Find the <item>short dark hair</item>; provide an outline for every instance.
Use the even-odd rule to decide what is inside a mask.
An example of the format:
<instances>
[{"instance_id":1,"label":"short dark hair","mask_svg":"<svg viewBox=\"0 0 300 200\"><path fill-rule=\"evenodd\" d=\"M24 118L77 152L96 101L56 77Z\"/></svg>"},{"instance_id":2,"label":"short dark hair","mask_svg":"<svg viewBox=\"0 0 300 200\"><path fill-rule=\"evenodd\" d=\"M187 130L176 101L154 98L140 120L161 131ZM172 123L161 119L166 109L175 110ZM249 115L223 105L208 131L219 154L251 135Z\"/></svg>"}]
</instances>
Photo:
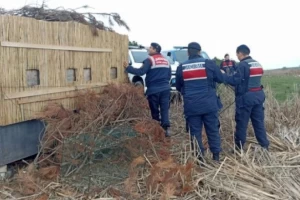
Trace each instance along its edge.
<instances>
[{"instance_id":1,"label":"short dark hair","mask_svg":"<svg viewBox=\"0 0 300 200\"><path fill-rule=\"evenodd\" d=\"M243 44L243 45L238 46L236 52L237 53L242 53L244 55L249 55L250 54L250 50L248 46Z\"/></svg>"},{"instance_id":2,"label":"short dark hair","mask_svg":"<svg viewBox=\"0 0 300 200\"><path fill-rule=\"evenodd\" d=\"M227 58L225 57L229 56L229 54L225 54L224 58Z\"/></svg>"},{"instance_id":3,"label":"short dark hair","mask_svg":"<svg viewBox=\"0 0 300 200\"><path fill-rule=\"evenodd\" d=\"M151 46L152 47L157 51L155 52L159 53L161 52L161 46L157 43L153 42L150 44Z\"/></svg>"},{"instance_id":4,"label":"short dark hair","mask_svg":"<svg viewBox=\"0 0 300 200\"><path fill-rule=\"evenodd\" d=\"M194 56L199 54L200 51L196 49L190 48L188 48L188 53L190 56Z\"/></svg>"}]
</instances>

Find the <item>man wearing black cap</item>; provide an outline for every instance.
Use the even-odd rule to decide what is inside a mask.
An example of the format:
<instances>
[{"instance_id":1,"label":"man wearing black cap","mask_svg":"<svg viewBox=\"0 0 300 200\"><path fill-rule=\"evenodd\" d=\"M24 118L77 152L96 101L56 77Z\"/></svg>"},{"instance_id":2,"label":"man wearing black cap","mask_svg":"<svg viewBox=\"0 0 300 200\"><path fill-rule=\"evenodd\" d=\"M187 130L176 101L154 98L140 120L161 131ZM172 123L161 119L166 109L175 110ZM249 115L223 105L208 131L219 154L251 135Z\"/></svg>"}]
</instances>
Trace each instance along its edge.
<instances>
[{"instance_id":1,"label":"man wearing black cap","mask_svg":"<svg viewBox=\"0 0 300 200\"><path fill-rule=\"evenodd\" d=\"M151 43L149 50L149 58L143 61L143 66L140 68L134 68L131 66L129 66L125 61L124 66L126 68L126 72L140 76L146 74L145 82L146 82L147 89L146 93L150 108L151 112L152 118L160 122L165 131L165 136L168 137L170 136L170 132L169 127L170 127L169 116L169 108L170 90L171 90L169 82L171 78L171 68L169 63L167 59L160 54L161 50L161 46L156 43Z\"/></svg>"},{"instance_id":2,"label":"man wearing black cap","mask_svg":"<svg viewBox=\"0 0 300 200\"><path fill-rule=\"evenodd\" d=\"M225 83L230 85L235 86L235 91L236 113L235 117L236 123L235 142L236 146L236 150L241 150L246 142L246 138L247 130L249 119L251 119L256 138L258 142L263 148L268 149L269 143L266 132L264 122L264 108L263 104L265 100L265 95L261 84L261 80L263 73L263 69L260 63L253 59L250 55L250 50L248 46L244 45L240 45L236 51L237 56L240 61L238 65L236 73L232 76L225 76L224 81Z\"/></svg>"},{"instance_id":3,"label":"man wearing black cap","mask_svg":"<svg viewBox=\"0 0 300 200\"><path fill-rule=\"evenodd\" d=\"M178 66L176 74L176 87L178 91L182 93L184 101L184 112L189 128L192 140L195 136L200 148L200 153L198 150L198 158L202 160L205 150L202 141L202 127L204 123L210 149L213 154L213 159L219 161L219 154L221 150L221 143L219 129L218 111L221 109L222 105L216 94L216 82L221 83L223 82L223 76L218 66L211 60L205 59L200 55L201 49L200 44L193 42L188 45L188 53L189 59Z\"/></svg>"}]
</instances>

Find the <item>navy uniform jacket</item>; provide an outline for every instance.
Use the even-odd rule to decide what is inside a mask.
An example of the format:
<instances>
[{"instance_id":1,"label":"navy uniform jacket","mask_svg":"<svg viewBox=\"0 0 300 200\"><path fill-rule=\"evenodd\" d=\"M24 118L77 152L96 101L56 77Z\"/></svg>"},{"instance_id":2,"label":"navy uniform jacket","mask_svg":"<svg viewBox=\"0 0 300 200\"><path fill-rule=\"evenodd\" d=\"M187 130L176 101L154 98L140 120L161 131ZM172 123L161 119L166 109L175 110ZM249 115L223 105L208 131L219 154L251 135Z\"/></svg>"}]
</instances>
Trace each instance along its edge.
<instances>
[{"instance_id":1,"label":"navy uniform jacket","mask_svg":"<svg viewBox=\"0 0 300 200\"><path fill-rule=\"evenodd\" d=\"M212 112L217 112L222 106L220 100L216 94L216 82L221 83L223 82L223 76L219 68L212 60L208 60L198 55L196 56L190 56L188 60L179 65L176 72L176 89L183 95L184 101L184 112L185 116L200 115Z\"/></svg>"},{"instance_id":2,"label":"navy uniform jacket","mask_svg":"<svg viewBox=\"0 0 300 200\"><path fill-rule=\"evenodd\" d=\"M145 79L147 90L145 95L149 95L161 92L166 90L170 90L171 68L169 63L168 60L159 53L156 54L152 56L151 56L143 61L143 66L140 68L135 68L131 66L126 67L126 72L140 76L142 76L146 73L146 77Z\"/></svg>"},{"instance_id":3,"label":"navy uniform jacket","mask_svg":"<svg viewBox=\"0 0 300 200\"><path fill-rule=\"evenodd\" d=\"M237 107L251 106L263 103L265 99L265 95L262 89L261 80L263 73L263 69L260 63L250 57L250 56L245 58L238 64L236 73L232 76L224 75L224 79L225 83L230 85L235 86L236 104Z\"/></svg>"}]
</instances>

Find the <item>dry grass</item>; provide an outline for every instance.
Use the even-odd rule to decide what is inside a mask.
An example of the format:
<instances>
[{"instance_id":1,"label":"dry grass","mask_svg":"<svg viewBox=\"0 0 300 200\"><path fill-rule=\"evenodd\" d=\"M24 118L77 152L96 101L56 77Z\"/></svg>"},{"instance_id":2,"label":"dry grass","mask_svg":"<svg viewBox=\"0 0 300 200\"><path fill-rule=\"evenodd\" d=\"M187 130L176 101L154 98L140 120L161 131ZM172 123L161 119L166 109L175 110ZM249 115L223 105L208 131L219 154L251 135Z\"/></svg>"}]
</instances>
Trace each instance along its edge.
<instances>
[{"instance_id":1,"label":"dry grass","mask_svg":"<svg viewBox=\"0 0 300 200\"><path fill-rule=\"evenodd\" d=\"M41 164L48 160L43 167L31 169L28 177L18 174L16 178L17 183L21 183L19 179L34 182L33 186L28 184L29 188L23 186L18 189L18 194L35 195L32 199L38 197L42 199L62 199L66 197L73 199L98 199L105 198L128 199L170 199L174 198L185 199L248 199L252 200L291 199L300 199L299 189L300 185L298 178L300 163L299 149L300 101L296 95L293 99L280 105L274 99L270 90L266 89L267 98L265 105L266 125L270 142L270 151L267 152L259 147L253 135L253 130L249 127L246 149L239 154L232 154L228 152L233 148L234 118L234 105L222 112L220 117L222 142L223 149L221 163L212 162L210 152L207 153L207 157L202 165L193 157L193 153L190 149L189 137L185 130L185 122L182 115L182 107L179 103L172 104L171 115L173 136L171 140L164 139L162 130L159 125L148 118L148 112L141 112L141 109L147 109L144 97L128 92L130 88L114 86L118 87L113 91L122 91L106 96L106 99L118 99L121 93L129 93L127 97L113 106L110 112L111 119L109 123L113 124L120 120L130 121L131 126L139 133L138 137L130 139L121 147L129 150L130 155L127 159L128 177L117 184L104 188L95 188L88 193L83 194L77 190L55 180L56 168L49 164L49 158L45 159ZM87 106L82 106L83 113L91 113L77 118L78 122L74 125L72 117L71 123L66 121L50 118L59 121L61 127L68 127L73 133L79 134L84 129L89 129L92 134L96 127L89 124L100 116L95 109L84 111ZM233 98L231 90L227 88L220 88L222 100L225 108L233 102ZM9 189L9 184L1 189L2 198L13 199L12 196L17 197L15 190ZM137 100L142 103L137 113L132 106L127 111L126 99ZM99 102L100 97L93 97L86 95L85 99L91 106L96 98ZM67 112L56 112L57 116L65 117L71 115ZM102 127L103 123L98 120L97 127ZM53 126L57 128L57 124L49 125L48 132ZM100 107L105 108L109 106L103 102ZM58 149L52 148L52 152L59 153ZM83 116L88 123L81 122ZM131 119L132 117L139 118L138 120ZM140 117L141 113L147 114ZM31 191L26 193L25 189ZM65 134L70 132L65 130ZM50 163L55 161L50 159Z\"/></svg>"}]
</instances>

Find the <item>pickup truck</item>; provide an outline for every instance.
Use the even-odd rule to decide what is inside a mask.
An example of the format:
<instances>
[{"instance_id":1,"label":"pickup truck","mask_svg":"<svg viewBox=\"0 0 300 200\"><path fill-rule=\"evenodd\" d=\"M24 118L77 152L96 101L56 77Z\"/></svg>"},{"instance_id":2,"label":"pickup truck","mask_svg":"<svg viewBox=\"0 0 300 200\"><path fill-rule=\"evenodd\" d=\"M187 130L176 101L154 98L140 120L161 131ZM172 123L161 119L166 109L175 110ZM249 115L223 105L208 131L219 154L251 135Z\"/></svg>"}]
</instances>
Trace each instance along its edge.
<instances>
[{"instance_id":1,"label":"pickup truck","mask_svg":"<svg viewBox=\"0 0 300 200\"><path fill-rule=\"evenodd\" d=\"M139 68L141 67L144 60L148 57L148 53L145 47L141 46L129 46L128 53L128 63L135 68ZM147 75L139 76L128 73L128 77L130 82L136 86L140 86L144 87L144 91L146 91L145 80L145 76Z\"/></svg>"}]
</instances>

